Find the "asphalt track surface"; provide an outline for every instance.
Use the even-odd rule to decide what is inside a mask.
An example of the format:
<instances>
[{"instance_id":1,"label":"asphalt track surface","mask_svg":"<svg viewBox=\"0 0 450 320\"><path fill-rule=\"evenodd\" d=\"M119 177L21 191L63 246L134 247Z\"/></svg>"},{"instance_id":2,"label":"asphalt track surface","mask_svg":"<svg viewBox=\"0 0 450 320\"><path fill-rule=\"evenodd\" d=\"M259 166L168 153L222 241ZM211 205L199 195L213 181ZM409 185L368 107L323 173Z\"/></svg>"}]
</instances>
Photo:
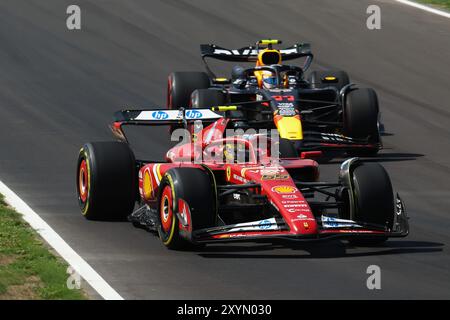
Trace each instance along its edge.
<instances>
[{"instance_id":1,"label":"asphalt track surface","mask_svg":"<svg viewBox=\"0 0 450 320\"><path fill-rule=\"evenodd\" d=\"M166 299L204 298L209 299L381 299L450 298L450 89L450 20L390 1L343 0L263 1L76 1L82 10L82 31L68 31L65 24L67 7L72 1L1 0L0 5L0 178L36 211L125 298ZM311 42L316 58L313 69L333 67L348 70L353 82L372 87L378 92L386 133L384 137L385 149L377 159L388 169L395 186L406 202L410 217L411 235L404 239L392 240L377 248L354 248L341 241L311 245L236 244L211 246L200 252L173 252L165 249L154 235L125 223L85 221L79 212L75 187L75 169L78 150L85 141L111 140L107 124L111 121L112 112L126 106L164 105L167 74L175 70L202 70L198 44L213 43L232 48L246 45L267 37L283 39L285 44L306 41ZM147 147L155 157L167 149L167 138L160 130L140 137L134 146ZM371 31L366 28L366 9L369 4L379 4L382 15L382 30ZM368 290L366 268L372 264L380 266L382 274L382 290ZM321 167L323 180L337 179L338 161Z\"/></svg>"}]
</instances>

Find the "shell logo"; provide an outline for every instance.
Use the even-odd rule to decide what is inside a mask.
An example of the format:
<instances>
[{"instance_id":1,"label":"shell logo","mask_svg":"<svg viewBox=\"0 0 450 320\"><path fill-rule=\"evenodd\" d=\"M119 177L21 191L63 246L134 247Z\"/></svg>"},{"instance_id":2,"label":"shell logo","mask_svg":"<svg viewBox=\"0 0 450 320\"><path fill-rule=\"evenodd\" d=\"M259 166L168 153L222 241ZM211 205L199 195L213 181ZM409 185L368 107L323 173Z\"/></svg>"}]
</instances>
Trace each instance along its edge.
<instances>
[{"instance_id":1,"label":"shell logo","mask_svg":"<svg viewBox=\"0 0 450 320\"><path fill-rule=\"evenodd\" d=\"M297 188L290 186L285 185L283 186L276 186L272 188L272 192L273 191L279 194L291 194L296 192L297 190Z\"/></svg>"}]
</instances>

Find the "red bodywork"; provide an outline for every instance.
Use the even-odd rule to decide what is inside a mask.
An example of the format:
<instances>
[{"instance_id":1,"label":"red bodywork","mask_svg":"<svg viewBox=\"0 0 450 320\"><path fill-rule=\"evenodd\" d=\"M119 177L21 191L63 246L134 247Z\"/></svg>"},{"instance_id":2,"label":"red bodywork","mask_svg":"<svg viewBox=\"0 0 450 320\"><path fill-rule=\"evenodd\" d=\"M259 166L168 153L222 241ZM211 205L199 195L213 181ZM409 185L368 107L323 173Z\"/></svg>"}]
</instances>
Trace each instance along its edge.
<instances>
[{"instance_id":1,"label":"red bodywork","mask_svg":"<svg viewBox=\"0 0 450 320\"><path fill-rule=\"evenodd\" d=\"M327 230L321 228L314 215L312 210L304 196L296 186L294 181L288 171L292 169L308 169L316 182L319 177L318 163L311 159L283 159L275 165L270 163L270 150L255 149L256 136L252 138L245 138L241 136L235 136L223 138L228 119L221 118L198 133L194 142L176 146L169 150L166 155L167 163L156 163L146 164L141 167L139 173L139 192L143 201L152 207L157 206L159 187L162 178L169 169L179 167L192 167L202 169L206 166L220 179L228 184L238 185L252 183L260 184L260 188L255 188L254 192L266 196L271 205L278 211L284 221L286 228L244 228L244 232L235 228L204 234L198 237L195 241L239 240L251 238L272 237L319 238L319 236L339 235L343 233L367 233L376 234L381 232L359 228L358 230L340 229ZM250 163L223 163L224 146L228 143L243 143L248 149ZM190 223L189 206L181 199L180 209L186 217L187 225L179 224L180 231L192 233ZM255 158L258 151L260 156L257 163ZM200 156L204 157L201 161Z\"/></svg>"}]
</instances>

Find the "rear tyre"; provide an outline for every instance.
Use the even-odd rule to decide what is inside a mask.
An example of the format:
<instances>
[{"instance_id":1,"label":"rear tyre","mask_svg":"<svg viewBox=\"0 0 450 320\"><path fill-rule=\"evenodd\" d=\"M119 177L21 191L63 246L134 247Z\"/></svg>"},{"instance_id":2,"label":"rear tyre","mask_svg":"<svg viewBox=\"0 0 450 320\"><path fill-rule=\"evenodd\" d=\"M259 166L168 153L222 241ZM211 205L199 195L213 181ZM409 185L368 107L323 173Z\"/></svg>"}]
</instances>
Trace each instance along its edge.
<instances>
[{"instance_id":1,"label":"rear tyre","mask_svg":"<svg viewBox=\"0 0 450 320\"><path fill-rule=\"evenodd\" d=\"M210 176L206 171L195 168L175 168L167 171L162 180L160 186L159 204L158 209L159 215L159 222L158 232L161 240L167 248L176 250L193 248L192 243L189 243L180 233L180 222L176 212L184 212L180 205L186 205L190 213L192 231L198 230L216 225L216 191L214 183Z\"/></svg>"},{"instance_id":2,"label":"rear tyre","mask_svg":"<svg viewBox=\"0 0 450 320\"><path fill-rule=\"evenodd\" d=\"M181 107L188 108L190 104L191 94L194 90L199 89L207 89L210 85L210 80L208 76L205 72L174 72L169 75L168 80L167 101L167 105L168 109L176 109Z\"/></svg>"},{"instance_id":3,"label":"rear tyre","mask_svg":"<svg viewBox=\"0 0 450 320\"><path fill-rule=\"evenodd\" d=\"M348 74L344 71L340 70L332 71L334 70L326 70L322 71L313 71L309 76L309 80L312 88L317 88L334 87L339 91L345 86L349 84L350 82ZM327 81L325 77L334 77L337 79L334 81Z\"/></svg>"},{"instance_id":4,"label":"rear tyre","mask_svg":"<svg viewBox=\"0 0 450 320\"><path fill-rule=\"evenodd\" d=\"M134 154L126 143L120 142L95 142L85 144L80 151L78 159L77 172L77 188L79 204L83 215L88 219L93 220L124 220L128 215L132 213L137 197L137 190L136 167Z\"/></svg>"},{"instance_id":5,"label":"rear tyre","mask_svg":"<svg viewBox=\"0 0 450 320\"><path fill-rule=\"evenodd\" d=\"M191 108L209 108L213 106L217 106L224 105L228 103L226 93L219 89L197 89L192 93L191 98ZM241 111L228 111L228 117L232 118L241 116Z\"/></svg>"},{"instance_id":6,"label":"rear tyre","mask_svg":"<svg viewBox=\"0 0 450 320\"><path fill-rule=\"evenodd\" d=\"M391 181L385 169L380 165L376 163L362 163L353 170L352 177L353 188L355 203L355 220L358 221L376 224L392 229L395 211L394 202L394 196ZM373 245L382 243L386 241L388 237L358 237L349 241L353 244L360 245Z\"/></svg>"},{"instance_id":7,"label":"rear tyre","mask_svg":"<svg viewBox=\"0 0 450 320\"><path fill-rule=\"evenodd\" d=\"M222 105L226 103L226 95L223 91L215 89L198 89L193 91L191 95L191 102L190 104L192 108L208 108L214 106Z\"/></svg>"},{"instance_id":8,"label":"rear tyre","mask_svg":"<svg viewBox=\"0 0 450 320\"><path fill-rule=\"evenodd\" d=\"M174 72L169 75L168 79L167 94L167 108L171 110L173 109L177 109L181 107L186 108L190 108L190 101L192 92L197 89L204 89L210 87L210 80L208 76L205 72ZM183 127L179 125L171 125L168 131L171 133L175 130Z\"/></svg>"},{"instance_id":9,"label":"rear tyre","mask_svg":"<svg viewBox=\"0 0 450 320\"><path fill-rule=\"evenodd\" d=\"M379 112L378 99L375 91L370 88L360 88L350 91L347 95L345 99L343 114L343 134L349 137L356 138L369 138L369 143L374 144L379 143L379 137L378 124ZM368 148L351 154L364 155L374 155L379 151L378 147L373 148Z\"/></svg>"}]
</instances>

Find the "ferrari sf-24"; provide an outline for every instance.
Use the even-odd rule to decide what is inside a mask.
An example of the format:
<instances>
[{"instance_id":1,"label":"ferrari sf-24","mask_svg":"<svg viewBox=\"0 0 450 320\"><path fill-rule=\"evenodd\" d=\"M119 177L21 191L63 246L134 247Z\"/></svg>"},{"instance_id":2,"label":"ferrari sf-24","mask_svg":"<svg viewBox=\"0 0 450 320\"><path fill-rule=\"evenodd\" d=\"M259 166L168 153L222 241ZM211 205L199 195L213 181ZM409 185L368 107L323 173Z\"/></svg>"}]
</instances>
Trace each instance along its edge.
<instances>
[{"instance_id":1,"label":"ferrari sf-24","mask_svg":"<svg viewBox=\"0 0 450 320\"><path fill-rule=\"evenodd\" d=\"M227 111L234 110L232 106L217 106L203 109L155 110L123 110L116 113L111 129L118 141L86 143L79 152L77 171L77 180L78 199L82 214L89 220L120 220L127 219L136 225L143 226L156 232L165 246L171 249L181 249L214 242L283 239L297 241L311 241L340 238L347 239L355 244L380 243L391 237L405 237L409 231L407 215L404 204L398 194L394 193L389 176L384 168L376 163L366 163L357 158L351 158L342 163L335 182L320 182L318 164L314 159L321 151L305 151L299 154L292 141L285 139L272 139L268 134L245 134L225 135L226 128L234 127L233 119L226 117ZM189 141L176 145L167 152L165 161L155 162L137 159L127 141L124 128L131 125L158 126L170 126L182 124L186 128L197 125L198 121L206 126ZM258 143L263 137L266 143Z\"/></svg>"}]
</instances>

